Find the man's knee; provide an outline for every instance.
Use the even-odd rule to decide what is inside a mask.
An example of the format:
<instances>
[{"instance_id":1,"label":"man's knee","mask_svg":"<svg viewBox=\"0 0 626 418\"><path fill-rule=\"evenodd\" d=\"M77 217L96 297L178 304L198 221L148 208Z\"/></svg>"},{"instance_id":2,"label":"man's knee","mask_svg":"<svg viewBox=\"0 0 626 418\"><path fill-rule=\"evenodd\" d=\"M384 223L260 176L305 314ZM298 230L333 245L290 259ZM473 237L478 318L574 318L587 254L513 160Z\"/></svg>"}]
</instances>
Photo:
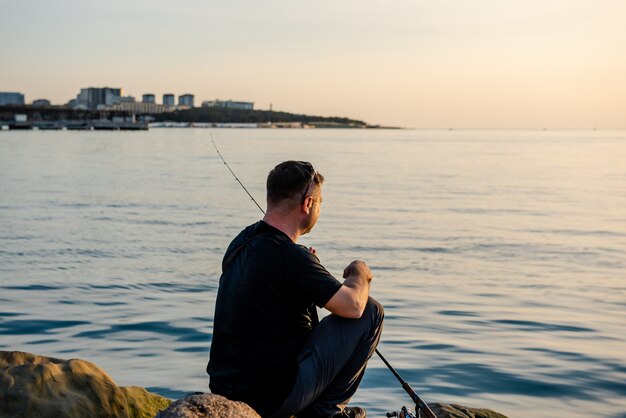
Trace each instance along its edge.
<instances>
[{"instance_id":1,"label":"man's knee","mask_svg":"<svg viewBox=\"0 0 626 418\"><path fill-rule=\"evenodd\" d=\"M384 316L384 309L382 305L378 301L371 297L369 297L365 308L364 315L368 315L371 319L375 325L379 325L383 322Z\"/></svg>"}]
</instances>

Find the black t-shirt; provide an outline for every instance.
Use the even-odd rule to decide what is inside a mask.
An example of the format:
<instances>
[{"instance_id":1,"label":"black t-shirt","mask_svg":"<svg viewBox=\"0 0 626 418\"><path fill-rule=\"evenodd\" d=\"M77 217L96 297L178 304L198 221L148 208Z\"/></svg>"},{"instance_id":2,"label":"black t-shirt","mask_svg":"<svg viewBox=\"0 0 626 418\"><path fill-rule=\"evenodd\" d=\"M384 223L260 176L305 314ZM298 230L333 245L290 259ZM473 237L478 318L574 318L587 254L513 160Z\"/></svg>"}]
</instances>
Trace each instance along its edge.
<instances>
[{"instance_id":1,"label":"black t-shirt","mask_svg":"<svg viewBox=\"0 0 626 418\"><path fill-rule=\"evenodd\" d=\"M306 338L318 320L315 305L323 307L342 285L323 267L316 256L310 253L306 247L294 243L286 234L264 222L260 221L243 230L231 243L224 257L223 270L219 285L214 318L213 335L207 372L210 376L210 389L214 393L247 403L263 416L276 410L289 393L295 378L298 354Z\"/></svg>"}]
</instances>

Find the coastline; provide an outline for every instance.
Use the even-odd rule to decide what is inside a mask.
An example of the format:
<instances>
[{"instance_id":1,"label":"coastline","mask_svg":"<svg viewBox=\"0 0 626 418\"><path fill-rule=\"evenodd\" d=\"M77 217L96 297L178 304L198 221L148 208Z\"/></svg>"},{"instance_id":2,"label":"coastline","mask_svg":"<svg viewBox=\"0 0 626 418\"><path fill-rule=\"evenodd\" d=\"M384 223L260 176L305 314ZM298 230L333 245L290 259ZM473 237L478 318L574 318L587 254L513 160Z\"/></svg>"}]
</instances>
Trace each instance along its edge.
<instances>
[{"instance_id":1,"label":"coastline","mask_svg":"<svg viewBox=\"0 0 626 418\"><path fill-rule=\"evenodd\" d=\"M0 351L0 382L6 383L0 387L0 416L19 416L25 418L66 416L64 417L88 417L150 418L155 416L165 418L195 418L226 417L257 418L255 411L243 402L230 401L221 396L198 392L190 394L177 401L173 401L148 391L141 386L119 387L105 371L95 364L81 359L70 359L66 360L18 351ZM455 404L429 403L438 418L508 418L492 410L480 408L471 408Z\"/></svg>"},{"instance_id":2,"label":"coastline","mask_svg":"<svg viewBox=\"0 0 626 418\"><path fill-rule=\"evenodd\" d=\"M2 105L0 109L0 130L146 130L150 128L271 128L309 129L329 128L350 129L401 129L401 128L383 126L345 117L305 115L279 111L229 109L198 107L162 113L122 110L111 107L92 109L75 108L64 106Z\"/></svg>"},{"instance_id":3,"label":"coastline","mask_svg":"<svg viewBox=\"0 0 626 418\"><path fill-rule=\"evenodd\" d=\"M27 130L81 130L85 131L102 130L125 130L129 131L172 128L225 129L388 129L401 130L406 128L396 127L389 127L377 125L344 124L340 123L292 122L241 123L237 122L214 123L210 122L177 122L173 121L155 122L148 122L122 119L124 120L97 120L75 121L71 120L53 121L0 121L0 131Z\"/></svg>"}]
</instances>

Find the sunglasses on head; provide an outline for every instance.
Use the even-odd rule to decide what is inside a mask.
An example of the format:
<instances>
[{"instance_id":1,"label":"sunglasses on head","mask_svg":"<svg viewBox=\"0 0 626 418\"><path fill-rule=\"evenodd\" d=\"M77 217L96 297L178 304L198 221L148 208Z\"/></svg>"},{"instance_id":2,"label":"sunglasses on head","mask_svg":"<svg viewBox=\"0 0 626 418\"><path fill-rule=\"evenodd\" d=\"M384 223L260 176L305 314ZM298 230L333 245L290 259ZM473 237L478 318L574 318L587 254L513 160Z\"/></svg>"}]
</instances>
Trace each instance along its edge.
<instances>
[{"instance_id":1,"label":"sunglasses on head","mask_svg":"<svg viewBox=\"0 0 626 418\"><path fill-rule=\"evenodd\" d=\"M308 182L306 187L301 198L301 203L304 203L311 187L313 185L315 178L316 172L312 165L308 164L311 167L312 171L309 182Z\"/></svg>"}]
</instances>

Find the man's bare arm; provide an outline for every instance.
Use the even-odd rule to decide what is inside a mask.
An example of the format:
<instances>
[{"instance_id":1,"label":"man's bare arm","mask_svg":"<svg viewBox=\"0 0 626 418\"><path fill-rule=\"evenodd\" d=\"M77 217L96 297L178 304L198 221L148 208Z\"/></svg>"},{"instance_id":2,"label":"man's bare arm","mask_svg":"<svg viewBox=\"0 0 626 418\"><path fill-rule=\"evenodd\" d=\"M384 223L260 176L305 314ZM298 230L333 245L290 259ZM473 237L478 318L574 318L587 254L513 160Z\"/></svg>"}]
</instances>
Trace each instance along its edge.
<instances>
[{"instance_id":1,"label":"man's bare arm","mask_svg":"<svg viewBox=\"0 0 626 418\"><path fill-rule=\"evenodd\" d=\"M372 278L372 274L368 266L364 261L356 260L346 267L343 273L345 280L342 287L337 291L324 307L332 313L342 317L356 319L361 317L366 306L369 295L369 285Z\"/></svg>"}]
</instances>

